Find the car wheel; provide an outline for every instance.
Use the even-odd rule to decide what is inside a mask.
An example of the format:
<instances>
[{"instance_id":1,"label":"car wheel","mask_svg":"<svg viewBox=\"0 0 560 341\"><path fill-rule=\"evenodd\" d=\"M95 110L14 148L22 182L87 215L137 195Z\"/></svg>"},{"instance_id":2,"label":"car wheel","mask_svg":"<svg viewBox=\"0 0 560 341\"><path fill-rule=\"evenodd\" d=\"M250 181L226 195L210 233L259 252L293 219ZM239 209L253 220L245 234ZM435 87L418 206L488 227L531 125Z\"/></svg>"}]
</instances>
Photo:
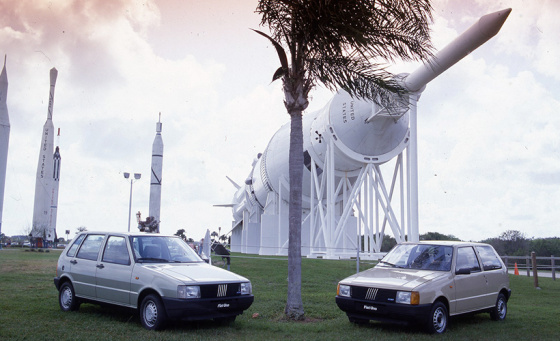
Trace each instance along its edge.
<instances>
[{"instance_id":1,"label":"car wheel","mask_svg":"<svg viewBox=\"0 0 560 341\"><path fill-rule=\"evenodd\" d=\"M74 311L79 309L80 302L79 301L75 294L72 284L68 282L64 282L60 287L59 292L59 303L61 310L66 311Z\"/></svg>"},{"instance_id":2,"label":"car wheel","mask_svg":"<svg viewBox=\"0 0 560 341\"><path fill-rule=\"evenodd\" d=\"M490 315L492 320L500 321L505 319L507 314L507 300L504 294L500 293L498 296L496 303L496 306L490 311Z\"/></svg>"},{"instance_id":3,"label":"car wheel","mask_svg":"<svg viewBox=\"0 0 560 341\"><path fill-rule=\"evenodd\" d=\"M163 328L167 319L166 313L162 302L160 297L154 294L150 294L143 299L141 304L140 315L141 322L144 327L149 330L158 330Z\"/></svg>"},{"instance_id":4,"label":"car wheel","mask_svg":"<svg viewBox=\"0 0 560 341\"><path fill-rule=\"evenodd\" d=\"M441 302L438 301L433 304L429 318L426 326L429 333L435 333L440 334L446 331L448 320L448 314L446 306Z\"/></svg>"}]
</instances>

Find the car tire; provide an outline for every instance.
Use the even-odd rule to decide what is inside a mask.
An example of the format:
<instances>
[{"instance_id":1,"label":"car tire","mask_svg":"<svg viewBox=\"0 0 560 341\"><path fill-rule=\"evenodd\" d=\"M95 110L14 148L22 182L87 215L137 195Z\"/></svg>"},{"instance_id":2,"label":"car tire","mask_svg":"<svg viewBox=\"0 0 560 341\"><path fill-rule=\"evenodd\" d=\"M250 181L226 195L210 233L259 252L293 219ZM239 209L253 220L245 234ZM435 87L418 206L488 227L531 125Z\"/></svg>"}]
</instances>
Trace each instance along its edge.
<instances>
[{"instance_id":1,"label":"car tire","mask_svg":"<svg viewBox=\"0 0 560 341\"><path fill-rule=\"evenodd\" d=\"M140 319L142 324L146 329L151 330L158 330L162 329L165 325L167 318L166 312L161 299L158 295L152 294L148 294L142 301L140 311Z\"/></svg>"},{"instance_id":2,"label":"car tire","mask_svg":"<svg viewBox=\"0 0 560 341\"><path fill-rule=\"evenodd\" d=\"M496 306L490 311L490 315L491 319L496 321L500 321L505 319L507 314L507 300L504 294L500 293L498 296L496 303Z\"/></svg>"},{"instance_id":3,"label":"car tire","mask_svg":"<svg viewBox=\"0 0 560 341\"><path fill-rule=\"evenodd\" d=\"M60 286L59 293L59 304L62 311L75 311L79 309L80 304L79 300L76 296L72 284L69 282L65 282Z\"/></svg>"},{"instance_id":4,"label":"car tire","mask_svg":"<svg viewBox=\"0 0 560 341\"><path fill-rule=\"evenodd\" d=\"M441 334L445 332L447 328L448 320L448 312L446 306L442 302L438 301L433 304L426 326L427 330L430 334Z\"/></svg>"}]
</instances>

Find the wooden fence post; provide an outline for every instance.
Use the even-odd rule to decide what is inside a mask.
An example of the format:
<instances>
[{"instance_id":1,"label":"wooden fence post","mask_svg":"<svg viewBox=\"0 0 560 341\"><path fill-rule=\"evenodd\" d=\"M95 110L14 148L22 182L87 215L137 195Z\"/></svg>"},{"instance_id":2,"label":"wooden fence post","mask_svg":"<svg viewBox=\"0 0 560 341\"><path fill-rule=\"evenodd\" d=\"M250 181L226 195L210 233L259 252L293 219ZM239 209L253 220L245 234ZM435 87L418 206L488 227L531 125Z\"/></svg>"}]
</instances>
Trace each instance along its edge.
<instances>
[{"instance_id":1,"label":"wooden fence post","mask_svg":"<svg viewBox=\"0 0 560 341\"><path fill-rule=\"evenodd\" d=\"M526 267L527 277L530 277L530 267L531 269L530 262L530 258L528 257L526 257Z\"/></svg>"},{"instance_id":2,"label":"wooden fence post","mask_svg":"<svg viewBox=\"0 0 560 341\"><path fill-rule=\"evenodd\" d=\"M538 278L537 265L536 254L533 250L531 253L531 254L533 270L534 284L535 288L540 289L538 283Z\"/></svg>"},{"instance_id":3,"label":"wooden fence post","mask_svg":"<svg viewBox=\"0 0 560 341\"><path fill-rule=\"evenodd\" d=\"M556 280L555 269L555 260L553 255L551 255L551 261L552 275L552 279L555 280Z\"/></svg>"}]
</instances>

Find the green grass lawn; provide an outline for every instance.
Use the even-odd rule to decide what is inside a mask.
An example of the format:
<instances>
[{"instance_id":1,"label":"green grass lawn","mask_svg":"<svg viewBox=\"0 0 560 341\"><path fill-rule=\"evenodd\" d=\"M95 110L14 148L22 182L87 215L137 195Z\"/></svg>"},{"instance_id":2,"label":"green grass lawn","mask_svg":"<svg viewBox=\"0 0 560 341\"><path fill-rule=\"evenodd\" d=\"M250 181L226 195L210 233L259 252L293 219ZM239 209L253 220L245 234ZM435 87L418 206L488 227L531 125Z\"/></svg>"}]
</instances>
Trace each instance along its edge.
<instances>
[{"instance_id":1,"label":"green grass lawn","mask_svg":"<svg viewBox=\"0 0 560 341\"><path fill-rule=\"evenodd\" d=\"M130 310L82 303L79 312L61 312L57 300L58 294L53 283L56 264L60 251L42 252L25 252L20 249L0 250L0 340L144 340L149 338L156 340L360 340L431 340L435 338L446 340L560 340L560 282L547 278L539 278L540 291L534 288L532 279L524 276L510 276L513 294L508 305L508 315L506 321L496 322L490 320L489 314L481 314L452 318L447 332L441 336L432 336L410 327L372 322L365 326L357 326L350 323L343 312L335 304L336 285L339 280L355 272L356 262L312 259L302 259L303 274L302 293L306 317L304 322L289 322L284 319L283 311L286 299L287 283L287 260L283 258L267 257L261 260L251 256L232 259L231 270L252 280L255 300L252 306L230 326L218 326L211 321L193 323L177 322L160 332L147 331L141 325L137 316ZM363 263L360 269L365 270L370 265Z\"/></svg>"}]
</instances>

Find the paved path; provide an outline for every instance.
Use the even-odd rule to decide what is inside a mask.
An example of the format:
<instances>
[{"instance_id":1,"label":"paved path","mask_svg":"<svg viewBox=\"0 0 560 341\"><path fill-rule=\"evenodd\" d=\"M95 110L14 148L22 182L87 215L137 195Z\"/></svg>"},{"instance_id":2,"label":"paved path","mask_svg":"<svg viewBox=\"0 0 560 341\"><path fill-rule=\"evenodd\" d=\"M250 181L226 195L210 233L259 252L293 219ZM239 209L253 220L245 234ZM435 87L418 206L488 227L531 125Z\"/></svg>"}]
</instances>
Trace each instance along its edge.
<instances>
[{"instance_id":1,"label":"paved path","mask_svg":"<svg viewBox=\"0 0 560 341\"><path fill-rule=\"evenodd\" d=\"M551 278L552 278L552 273L550 272L538 272L538 277ZM526 269L521 269L523 270L519 270L519 275L522 276L526 276L527 274ZM514 269L510 269L509 268L508 273L513 275L514 273ZM532 277L533 275L532 271L530 271L530 276L528 277ZM556 277L559 277L560 274L556 273Z\"/></svg>"}]
</instances>

